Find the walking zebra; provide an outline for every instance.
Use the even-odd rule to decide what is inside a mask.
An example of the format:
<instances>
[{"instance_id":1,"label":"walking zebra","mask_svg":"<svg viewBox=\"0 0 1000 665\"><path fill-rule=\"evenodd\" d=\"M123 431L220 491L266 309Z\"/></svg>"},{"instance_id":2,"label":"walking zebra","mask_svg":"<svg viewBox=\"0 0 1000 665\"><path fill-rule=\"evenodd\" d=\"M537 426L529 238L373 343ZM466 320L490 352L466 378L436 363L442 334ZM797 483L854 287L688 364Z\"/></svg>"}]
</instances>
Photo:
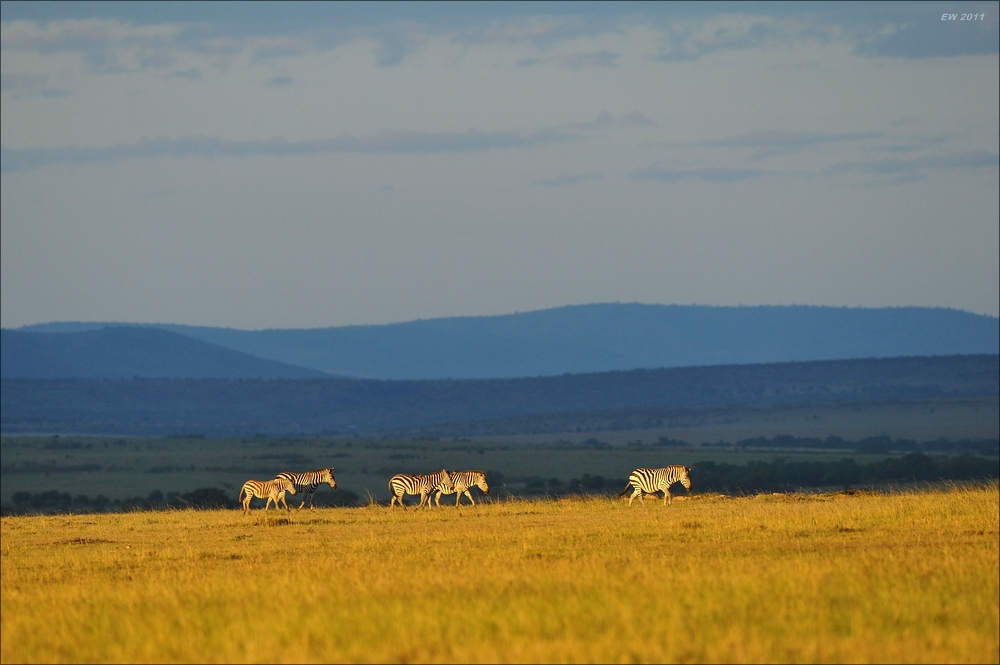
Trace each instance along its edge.
<instances>
[{"instance_id":1,"label":"walking zebra","mask_svg":"<svg viewBox=\"0 0 1000 665\"><path fill-rule=\"evenodd\" d=\"M466 471L451 471L450 476L453 487L450 489L442 483L431 489L437 492L435 499L437 507L440 507L441 494L456 494L456 507L458 507L463 494L469 498L472 505L476 505L469 490L472 486L478 486L484 493L489 494L489 488L486 475L484 472L476 470L470 470Z\"/></svg>"},{"instance_id":2,"label":"walking zebra","mask_svg":"<svg viewBox=\"0 0 1000 665\"><path fill-rule=\"evenodd\" d=\"M405 509L405 505L402 501L404 494L420 495L421 499L417 507L430 506L429 495L434 488L442 485L454 492L454 488L449 473L445 468L440 471L432 474L423 475L397 474L392 477L388 483L392 496L389 508L393 508L396 502Z\"/></svg>"},{"instance_id":3,"label":"walking zebra","mask_svg":"<svg viewBox=\"0 0 1000 665\"><path fill-rule=\"evenodd\" d=\"M243 511L246 515L250 508L251 498L266 498L265 511L269 508L271 502L274 501L276 510L280 507L279 501L284 501L286 509L291 512L284 495L287 490L293 495L298 494L295 486L291 481L285 478L277 478L271 481L253 480L246 481L242 487L238 498L242 501Z\"/></svg>"},{"instance_id":4,"label":"walking zebra","mask_svg":"<svg viewBox=\"0 0 1000 665\"><path fill-rule=\"evenodd\" d=\"M638 468L629 475L629 483L618 496L624 496L630 489L635 488L629 500L629 507L637 495L644 503L646 493L652 494L658 491L663 491L664 507L673 501L669 489L671 484L679 482L690 492L691 487L690 468L678 465L674 465L663 468Z\"/></svg>"},{"instance_id":5,"label":"walking zebra","mask_svg":"<svg viewBox=\"0 0 1000 665\"><path fill-rule=\"evenodd\" d=\"M335 490L337 486L334 476L334 468L330 467L301 473L286 472L282 472L277 475L277 478L285 478L293 483L297 491L306 493L298 507L300 511L308 499L310 503L310 509L314 509L314 495L319 486L325 483Z\"/></svg>"}]
</instances>

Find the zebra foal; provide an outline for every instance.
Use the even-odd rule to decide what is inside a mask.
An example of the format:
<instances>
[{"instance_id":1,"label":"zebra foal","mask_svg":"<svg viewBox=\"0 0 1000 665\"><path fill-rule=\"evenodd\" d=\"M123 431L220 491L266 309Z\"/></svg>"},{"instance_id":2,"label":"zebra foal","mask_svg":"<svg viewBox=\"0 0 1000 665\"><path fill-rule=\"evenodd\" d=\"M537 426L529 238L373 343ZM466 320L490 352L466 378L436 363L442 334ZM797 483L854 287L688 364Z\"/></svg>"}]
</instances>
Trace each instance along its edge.
<instances>
[{"instance_id":1,"label":"zebra foal","mask_svg":"<svg viewBox=\"0 0 1000 665\"><path fill-rule=\"evenodd\" d=\"M277 475L277 479L283 478L289 480L294 486L297 491L305 494L297 509L302 510L308 499L310 505L310 510L314 509L314 495L319 486L325 483L335 490L337 486L334 476L334 468L330 467L300 473L282 472Z\"/></svg>"},{"instance_id":2,"label":"zebra foal","mask_svg":"<svg viewBox=\"0 0 1000 665\"><path fill-rule=\"evenodd\" d=\"M251 479L245 482L240 491L239 498L242 503L244 515L249 513L251 498L267 498L264 509L268 509L273 500L277 511L280 506L278 501L284 501L286 509L291 512L284 495L286 491L293 495L297 494L294 484L286 478L277 478L270 481L255 480Z\"/></svg>"},{"instance_id":3,"label":"zebra foal","mask_svg":"<svg viewBox=\"0 0 1000 665\"><path fill-rule=\"evenodd\" d=\"M451 471L450 478L453 486L450 490L443 482L432 489L437 492L435 499L436 504L439 508L442 494L456 494L456 507L458 507L463 494L468 497L472 505L476 505L469 490L471 487L478 486L485 494L489 494L489 487L486 474L484 472L476 470L469 470L465 471Z\"/></svg>"},{"instance_id":4,"label":"zebra foal","mask_svg":"<svg viewBox=\"0 0 1000 665\"><path fill-rule=\"evenodd\" d=\"M669 489L670 485L679 482L690 492L691 488L690 468L679 465L673 465L662 468L637 468L629 475L629 483L618 496L624 496L631 488L635 488L629 499L629 507L637 496L644 502L646 493L652 494L658 491L663 491L664 507L673 502Z\"/></svg>"},{"instance_id":5,"label":"zebra foal","mask_svg":"<svg viewBox=\"0 0 1000 665\"><path fill-rule=\"evenodd\" d=\"M389 508L393 508L396 502L405 509L402 499L405 494L420 495L420 502L417 507L430 506L429 496L433 489L442 485L454 492L454 487L447 469L431 474L422 475L416 474L397 474L392 477L388 484L392 496Z\"/></svg>"}]
</instances>

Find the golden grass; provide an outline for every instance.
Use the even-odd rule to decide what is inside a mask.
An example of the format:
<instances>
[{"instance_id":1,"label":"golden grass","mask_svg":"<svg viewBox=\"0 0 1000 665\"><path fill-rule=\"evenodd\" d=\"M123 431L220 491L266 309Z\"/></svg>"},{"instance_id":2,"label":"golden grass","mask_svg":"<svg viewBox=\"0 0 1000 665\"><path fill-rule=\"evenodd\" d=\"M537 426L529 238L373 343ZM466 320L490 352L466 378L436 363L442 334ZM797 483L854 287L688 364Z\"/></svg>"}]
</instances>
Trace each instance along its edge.
<instances>
[{"instance_id":1,"label":"golden grass","mask_svg":"<svg viewBox=\"0 0 1000 665\"><path fill-rule=\"evenodd\" d=\"M998 662L1000 655L999 492L995 485L893 494L777 495L732 499L714 495L682 496L669 509L653 502L628 508L623 500L516 501L416 512L370 507L293 512L181 511L103 515L2 518L2 662Z\"/></svg>"}]
</instances>

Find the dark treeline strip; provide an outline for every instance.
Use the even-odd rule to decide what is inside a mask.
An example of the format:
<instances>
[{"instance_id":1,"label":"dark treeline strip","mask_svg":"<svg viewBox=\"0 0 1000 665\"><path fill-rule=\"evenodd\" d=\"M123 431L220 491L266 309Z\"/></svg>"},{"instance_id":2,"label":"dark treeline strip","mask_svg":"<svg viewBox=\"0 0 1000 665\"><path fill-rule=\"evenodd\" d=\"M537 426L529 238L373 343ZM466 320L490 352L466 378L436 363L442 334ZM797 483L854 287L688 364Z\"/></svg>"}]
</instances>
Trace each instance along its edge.
<instances>
[{"instance_id":1,"label":"dark treeline strip","mask_svg":"<svg viewBox=\"0 0 1000 665\"><path fill-rule=\"evenodd\" d=\"M968 455L945 457L934 457L921 453L910 453L899 457L892 457L867 464L858 464L854 459L846 458L834 462L788 461L778 457L772 463L753 461L741 466L723 463L705 462L695 464L691 474L699 478L699 486L705 490L729 493L743 493L763 491L786 491L797 488L824 487L838 487L846 488L890 482L919 482L986 480L1000 478L1000 460Z\"/></svg>"},{"instance_id":2,"label":"dark treeline strip","mask_svg":"<svg viewBox=\"0 0 1000 665\"><path fill-rule=\"evenodd\" d=\"M943 455L970 455L988 457L1000 457L1000 439L964 439L956 441L945 439L924 442L880 436L851 441L835 436L820 438L779 435L771 438L761 437L743 439L733 443L721 441L701 444L714 449L730 449L744 451L754 449L844 450L862 454L889 454L912 452L931 453ZM97 471L128 471L132 469L113 464L95 463L67 463L50 460L0 463L0 474L43 473L73 473ZM268 466L225 465L202 466L175 464L146 466L142 471L148 474L166 474L196 472L226 472L266 475L271 472ZM313 464L313 458L296 453L269 453L253 455L252 460L278 460L288 466ZM41 451L89 449L94 444L71 440L57 439L40 445ZM631 447L635 445L693 450L697 448L684 441L661 437L657 441L647 444L627 444ZM613 445L593 438L577 445L611 449ZM409 459L409 455L401 453L388 455L388 459Z\"/></svg>"}]
</instances>

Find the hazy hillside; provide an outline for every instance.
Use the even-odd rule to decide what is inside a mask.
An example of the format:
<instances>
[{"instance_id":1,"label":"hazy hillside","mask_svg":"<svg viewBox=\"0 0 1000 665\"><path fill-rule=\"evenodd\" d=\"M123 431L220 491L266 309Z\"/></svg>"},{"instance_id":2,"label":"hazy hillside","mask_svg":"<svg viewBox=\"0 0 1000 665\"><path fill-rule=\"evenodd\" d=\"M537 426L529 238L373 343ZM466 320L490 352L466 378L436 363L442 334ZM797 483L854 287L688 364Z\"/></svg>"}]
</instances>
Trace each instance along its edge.
<instances>
[{"instance_id":1,"label":"hazy hillside","mask_svg":"<svg viewBox=\"0 0 1000 665\"><path fill-rule=\"evenodd\" d=\"M181 334L153 328L111 327L88 331L44 334L7 330L0 331L0 372L3 378L64 378L81 377L97 379L145 377L194 378L314 378L326 375L316 370L296 367L210 344Z\"/></svg>"},{"instance_id":2,"label":"hazy hillside","mask_svg":"<svg viewBox=\"0 0 1000 665\"><path fill-rule=\"evenodd\" d=\"M0 384L0 428L4 432L77 432L123 434L161 434L195 432L206 434L303 434L363 432L446 423L462 423L560 413L579 413L626 408L754 404L841 403L994 395L1000 393L1000 355L926 357L663 369L515 379L403 381L345 379L289 380L42 380L4 379Z\"/></svg>"},{"instance_id":3,"label":"hazy hillside","mask_svg":"<svg viewBox=\"0 0 1000 665\"><path fill-rule=\"evenodd\" d=\"M950 309L933 308L733 307L677 306L630 304L593 304L498 316L429 319L396 324L308 329L279 329L256 331L172 325L156 326L207 342L260 357L343 376L390 379L493 378L571 374L648 368L746 364L858 358L1000 353L1000 323L998 319ZM23 332L86 330L107 324L52 323L24 328Z\"/></svg>"}]
</instances>

